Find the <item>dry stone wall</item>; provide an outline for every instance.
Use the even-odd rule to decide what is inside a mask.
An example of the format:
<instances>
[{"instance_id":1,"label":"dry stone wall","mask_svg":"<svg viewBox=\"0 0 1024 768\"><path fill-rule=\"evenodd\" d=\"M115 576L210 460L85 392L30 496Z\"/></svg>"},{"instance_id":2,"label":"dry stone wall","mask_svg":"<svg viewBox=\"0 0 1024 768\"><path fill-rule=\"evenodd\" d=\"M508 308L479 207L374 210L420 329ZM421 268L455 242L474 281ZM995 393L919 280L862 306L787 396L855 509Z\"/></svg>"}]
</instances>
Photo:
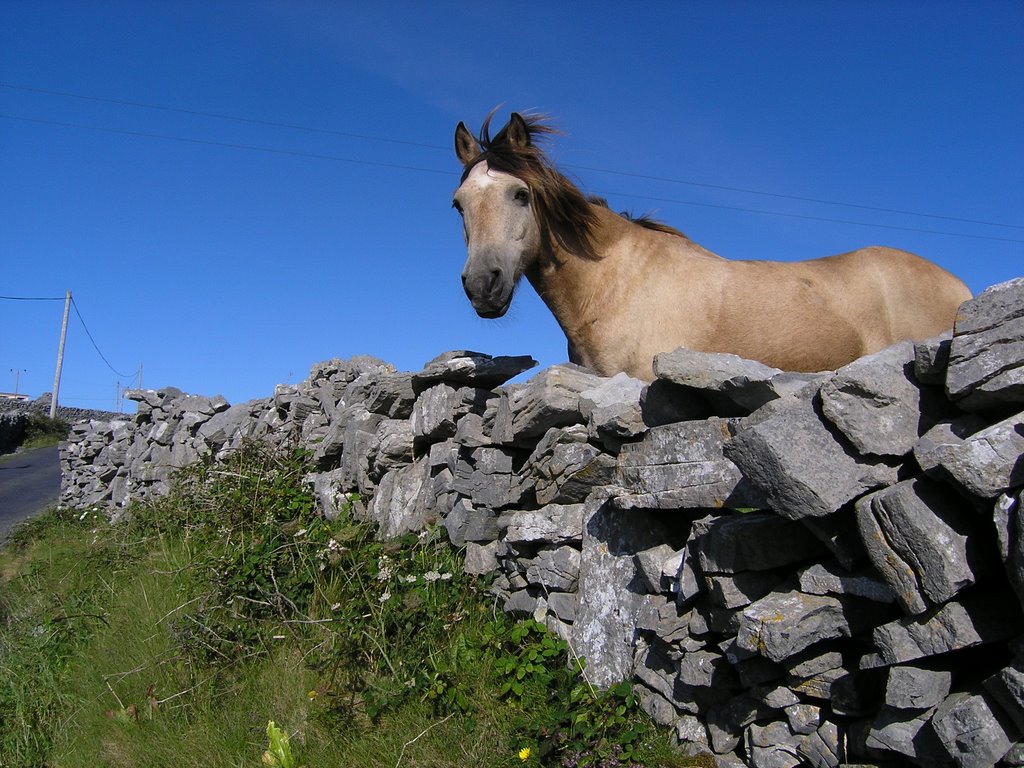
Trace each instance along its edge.
<instances>
[{"instance_id":1,"label":"dry stone wall","mask_svg":"<svg viewBox=\"0 0 1024 768\"><path fill-rule=\"evenodd\" d=\"M679 350L656 358L657 380L649 386L622 375L604 379L572 365L545 369L524 383L504 384L535 364L530 360L451 351L411 374L369 357L322 363L298 386L279 386L272 397L239 405L169 389L134 393L139 409L132 418L78 423L63 450L63 504L120 511L133 501L164 493L174 468L231 451L248 438L311 450L318 469L308 478L328 518L357 493L360 513L379 524L382 537L442 524L472 573L494 574L493 588L507 612L545 622L587 660L587 674L597 686L631 678L647 711L659 722L673 726L686 750L713 753L719 765L779 768L857 763L933 766L1024 766L1024 278L991 288L962 307L953 337L897 345L831 373L787 374L740 358Z\"/></svg>"}]
</instances>

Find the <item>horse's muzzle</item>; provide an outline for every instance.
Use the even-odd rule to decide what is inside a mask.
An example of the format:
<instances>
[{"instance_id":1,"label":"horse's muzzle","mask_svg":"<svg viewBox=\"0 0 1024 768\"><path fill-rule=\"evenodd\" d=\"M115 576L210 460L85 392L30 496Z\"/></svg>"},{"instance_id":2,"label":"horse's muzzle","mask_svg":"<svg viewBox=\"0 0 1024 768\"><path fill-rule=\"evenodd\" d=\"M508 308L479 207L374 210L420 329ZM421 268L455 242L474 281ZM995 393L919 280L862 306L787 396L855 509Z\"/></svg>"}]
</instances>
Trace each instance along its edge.
<instances>
[{"instance_id":1,"label":"horse's muzzle","mask_svg":"<svg viewBox=\"0 0 1024 768\"><path fill-rule=\"evenodd\" d=\"M463 273L462 279L464 290L474 309L481 318L491 319L501 317L506 313L511 302L513 291L514 283L506 280L501 271L496 269L468 274Z\"/></svg>"}]
</instances>

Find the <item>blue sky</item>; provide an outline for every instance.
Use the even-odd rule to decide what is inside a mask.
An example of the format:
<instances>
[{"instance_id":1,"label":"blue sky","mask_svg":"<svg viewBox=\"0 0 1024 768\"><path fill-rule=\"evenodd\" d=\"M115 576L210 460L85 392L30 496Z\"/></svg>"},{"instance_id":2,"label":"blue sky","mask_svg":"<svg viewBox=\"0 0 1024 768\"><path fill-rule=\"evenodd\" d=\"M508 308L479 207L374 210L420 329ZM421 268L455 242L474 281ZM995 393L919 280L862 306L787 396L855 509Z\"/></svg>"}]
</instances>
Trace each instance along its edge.
<instances>
[{"instance_id":1,"label":"blue sky","mask_svg":"<svg viewBox=\"0 0 1024 768\"><path fill-rule=\"evenodd\" d=\"M110 409L141 365L144 388L171 386L236 402L272 395L275 384L302 380L316 361L369 353L410 371L449 348L534 356L545 366L566 360L565 342L553 319L526 283L503 320L480 320L463 295L459 277L465 254L458 218L449 205L460 171L451 148L455 124L463 119L475 132L490 109L547 112L565 132L549 145L556 162L587 191L607 197L614 209L653 214L728 258L804 259L880 243L914 251L959 274L974 291L1024 274L1024 8L1022 2L738 2L558 3L152 2L1 0L0 16L0 296L74 297L61 388L63 404ZM34 397L51 389L63 303L0 300L0 390L18 389Z\"/></svg>"}]
</instances>

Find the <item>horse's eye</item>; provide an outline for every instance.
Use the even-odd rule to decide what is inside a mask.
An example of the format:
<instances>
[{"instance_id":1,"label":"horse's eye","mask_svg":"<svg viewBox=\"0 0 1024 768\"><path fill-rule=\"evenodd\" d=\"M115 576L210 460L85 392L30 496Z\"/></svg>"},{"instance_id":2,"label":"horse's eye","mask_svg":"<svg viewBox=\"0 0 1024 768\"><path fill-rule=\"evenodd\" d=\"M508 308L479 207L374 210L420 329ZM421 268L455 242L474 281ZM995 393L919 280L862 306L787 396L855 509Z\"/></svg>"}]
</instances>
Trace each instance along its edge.
<instances>
[{"instance_id":1,"label":"horse's eye","mask_svg":"<svg viewBox=\"0 0 1024 768\"><path fill-rule=\"evenodd\" d=\"M516 191L514 197L515 201L524 206L528 204L529 200L529 191L526 189L520 189Z\"/></svg>"}]
</instances>

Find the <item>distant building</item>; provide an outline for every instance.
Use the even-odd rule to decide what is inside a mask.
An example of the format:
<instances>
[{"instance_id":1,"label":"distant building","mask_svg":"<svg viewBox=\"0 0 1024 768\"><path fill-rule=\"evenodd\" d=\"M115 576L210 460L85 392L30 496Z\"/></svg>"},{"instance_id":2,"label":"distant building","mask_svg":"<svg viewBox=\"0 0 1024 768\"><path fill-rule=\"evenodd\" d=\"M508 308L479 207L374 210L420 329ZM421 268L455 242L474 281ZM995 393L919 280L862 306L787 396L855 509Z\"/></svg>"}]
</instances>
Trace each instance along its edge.
<instances>
[{"instance_id":1,"label":"distant building","mask_svg":"<svg viewBox=\"0 0 1024 768\"><path fill-rule=\"evenodd\" d=\"M26 402L30 399L28 395L19 393L10 393L0 392L0 399L6 400L10 400L22 402Z\"/></svg>"}]
</instances>

